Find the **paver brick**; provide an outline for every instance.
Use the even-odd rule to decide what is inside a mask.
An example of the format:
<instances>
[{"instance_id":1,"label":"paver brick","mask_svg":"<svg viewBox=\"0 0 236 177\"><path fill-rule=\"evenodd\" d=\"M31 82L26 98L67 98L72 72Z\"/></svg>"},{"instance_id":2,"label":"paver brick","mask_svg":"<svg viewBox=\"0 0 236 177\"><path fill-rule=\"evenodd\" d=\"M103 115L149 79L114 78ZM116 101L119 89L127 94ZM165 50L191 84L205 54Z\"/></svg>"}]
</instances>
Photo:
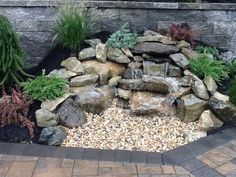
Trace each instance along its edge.
<instances>
[{"instance_id":1,"label":"paver brick","mask_svg":"<svg viewBox=\"0 0 236 177\"><path fill-rule=\"evenodd\" d=\"M75 160L74 166L77 167L98 167L98 161L94 161L80 160Z\"/></svg>"},{"instance_id":2,"label":"paver brick","mask_svg":"<svg viewBox=\"0 0 236 177\"><path fill-rule=\"evenodd\" d=\"M73 175L97 175L98 173L98 167L92 167L86 166L88 167L82 166L84 167L77 166L79 167L74 167L73 171Z\"/></svg>"},{"instance_id":3,"label":"paver brick","mask_svg":"<svg viewBox=\"0 0 236 177\"><path fill-rule=\"evenodd\" d=\"M138 174L148 174L146 175L153 174L161 174L163 173L162 169L160 165L151 165L141 164L137 164L137 168Z\"/></svg>"},{"instance_id":4,"label":"paver brick","mask_svg":"<svg viewBox=\"0 0 236 177\"><path fill-rule=\"evenodd\" d=\"M168 165L164 165L162 166L161 166L164 174L175 174L175 170L173 166Z\"/></svg>"},{"instance_id":5,"label":"paver brick","mask_svg":"<svg viewBox=\"0 0 236 177\"><path fill-rule=\"evenodd\" d=\"M74 160L68 159L63 159L61 165L62 168L73 168L74 164Z\"/></svg>"},{"instance_id":6,"label":"paver brick","mask_svg":"<svg viewBox=\"0 0 236 177\"><path fill-rule=\"evenodd\" d=\"M33 173L36 163L36 161L13 161L11 166L8 172L6 177L22 177L22 173L24 176L25 177L31 177Z\"/></svg>"},{"instance_id":7,"label":"paver brick","mask_svg":"<svg viewBox=\"0 0 236 177\"><path fill-rule=\"evenodd\" d=\"M230 162L228 162L216 168L216 170L220 173L224 175L226 175L235 170L236 170L236 165Z\"/></svg>"},{"instance_id":8,"label":"paver brick","mask_svg":"<svg viewBox=\"0 0 236 177\"><path fill-rule=\"evenodd\" d=\"M3 175L3 177L7 175L7 172L11 165L11 162L9 161L0 160L0 176L2 177Z\"/></svg>"},{"instance_id":9,"label":"paver brick","mask_svg":"<svg viewBox=\"0 0 236 177\"><path fill-rule=\"evenodd\" d=\"M43 168L39 169L36 169L33 175L33 177L71 177L72 173L72 168L66 168L50 167L52 168L47 168L41 169Z\"/></svg>"},{"instance_id":10,"label":"paver brick","mask_svg":"<svg viewBox=\"0 0 236 177\"><path fill-rule=\"evenodd\" d=\"M120 174L124 175L122 174L127 175L132 175L137 174L136 168L133 166L125 166L121 167L113 167L112 170L112 174L115 175L119 175L117 174L122 175Z\"/></svg>"}]
</instances>

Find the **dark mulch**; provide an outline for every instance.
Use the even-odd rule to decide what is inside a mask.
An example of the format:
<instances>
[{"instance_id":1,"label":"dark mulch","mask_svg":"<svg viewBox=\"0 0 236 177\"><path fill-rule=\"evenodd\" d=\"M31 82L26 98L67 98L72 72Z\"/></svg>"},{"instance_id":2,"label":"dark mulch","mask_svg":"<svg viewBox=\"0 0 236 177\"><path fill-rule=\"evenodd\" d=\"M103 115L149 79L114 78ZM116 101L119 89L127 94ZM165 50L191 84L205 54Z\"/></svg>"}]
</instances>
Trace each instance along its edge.
<instances>
[{"instance_id":1,"label":"dark mulch","mask_svg":"<svg viewBox=\"0 0 236 177\"><path fill-rule=\"evenodd\" d=\"M40 134L42 130L42 128L36 126L35 131L35 137L32 141L28 133L28 129L19 125L12 124L4 127L0 129L0 142L13 142L20 143L18 142L32 143L30 142L38 143L38 139ZM50 52L40 64L38 67L27 70L25 71L29 74L36 76L41 74L43 69L45 69L47 74L52 71L52 70L61 68L60 64L62 61L70 56L70 52L66 49L64 48L60 45L58 45ZM29 116L33 122L35 122L36 125L36 119L35 114L36 110L40 109L41 102L39 101L34 101L34 102L30 107ZM105 43L111 33L109 32L101 32L91 36L90 38L99 38ZM81 45L81 49L82 49L89 46L88 45L84 43ZM9 93L11 92L8 89Z\"/></svg>"}]
</instances>

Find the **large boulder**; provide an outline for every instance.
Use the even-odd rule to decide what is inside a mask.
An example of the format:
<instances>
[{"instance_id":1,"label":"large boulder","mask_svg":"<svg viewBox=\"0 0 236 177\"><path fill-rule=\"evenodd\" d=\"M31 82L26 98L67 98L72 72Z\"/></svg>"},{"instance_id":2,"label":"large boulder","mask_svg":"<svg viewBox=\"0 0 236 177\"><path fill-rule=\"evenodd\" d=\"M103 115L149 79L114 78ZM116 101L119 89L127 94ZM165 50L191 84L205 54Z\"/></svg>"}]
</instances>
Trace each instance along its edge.
<instances>
[{"instance_id":1,"label":"large boulder","mask_svg":"<svg viewBox=\"0 0 236 177\"><path fill-rule=\"evenodd\" d=\"M79 105L84 111L93 113L94 114L98 114L102 112L108 108L111 104L114 98L114 94L111 88L105 86L101 88L97 88L86 91L81 92L76 95L75 99L75 103Z\"/></svg>"},{"instance_id":2,"label":"large boulder","mask_svg":"<svg viewBox=\"0 0 236 177\"><path fill-rule=\"evenodd\" d=\"M213 98L212 97L209 101L209 105L211 110L218 118L224 122L229 122L233 124L234 125L236 125L236 106L231 103L227 101L223 101Z\"/></svg>"},{"instance_id":3,"label":"large boulder","mask_svg":"<svg viewBox=\"0 0 236 177\"><path fill-rule=\"evenodd\" d=\"M166 77L168 69L168 63L163 63L159 64L151 61L143 61L143 68L144 74L149 75L155 76L159 76Z\"/></svg>"},{"instance_id":4,"label":"large boulder","mask_svg":"<svg viewBox=\"0 0 236 177\"><path fill-rule=\"evenodd\" d=\"M207 102L198 98L194 95L193 94L189 94L184 96L179 99L178 104L177 114L179 117L181 121L186 122L192 122L198 120L203 111L205 110L207 106Z\"/></svg>"},{"instance_id":5,"label":"large boulder","mask_svg":"<svg viewBox=\"0 0 236 177\"><path fill-rule=\"evenodd\" d=\"M58 69L57 71L57 69L50 72L47 76L50 77L56 76L57 77L68 80L72 77L76 76L78 75L74 72L69 71L63 68L64 69Z\"/></svg>"},{"instance_id":6,"label":"large boulder","mask_svg":"<svg viewBox=\"0 0 236 177\"><path fill-rule=\"evenodd\" d=\"M160 93L165 94L173 92L177 92L179 89L179 81L177 79L168 77L169 78L165 78L157 76L152 76L144 75L143 78L144 89L148 91L151 91Z\"/></svg>"},{"instance_id":7,"label":"large boulder","mask_svg":"<svg viewBox=\"0 0 236 177\"><path fill-rule=\"evenodd\" d=\"M166 104L166 97L162 95L156 93L146 92L133 92L129 102L132 113L139 115L147 115L161 113L165 113L165 114L169 113L173 111L171 107L170 108L168 104Z\"/></svg>"},{"instance_id":8,"label":"large boulder","mask_svg":"<svg viewBox=\"0 0 236 177\"><path fill-rule=\"evenodd\" d=\"M92 47L88 48L86 48L80 51L79 54L79 60L82 61L95 58L96 56L96 49L95 49Z\"/></svg>"},{"instance_id":9,"label":"large boulder","mask_svg":"<svg viewBox=\"0 0 236 177\"><path fill-rule=\"evenodd\" d=\"M41 133L39 138L39 142L44 143L50 145L59 146L63 143L64 139L68 136L67 135L65 131L62 127L56 126L52 127L48 127L43 129Z\"/></svg>"},{"instance_id":10,"label":"large boulder","mask_svg":"<svg viewBox=\"0 0 236 177\"><path fill-rule=\"evenodd\" d=\"M99 39L90 39L83 41L88 44L93 48L95 49L98 43L102 43L103 42Z\"/></svg>"},{"instance_id":11,"label":"large boulder","mask_svg":"<svg viewBox=\"0 0 236 177\"><path fill-rule=\"evenodd\" d=\"M136 53L143 53L159 55L161 54L162 55L167 54L165 55L176 53L179 51L179 48L169 45L167 45L155 42L141 42L143 43L139 43L134 46L133 51Z\"/></svg>"},{"instance_id":12,"label":"large boulder","mask_svg":"<svg viewBox=\"0 0 236 177\"><path fill-rule=\"evenodd\" d=\"M98 79L98 75L94 74L86 74L88 75L79 76L72 78L69 84L72 87L82 87L87 85L91 85L96 83Z\"/></svg>"},{"instance_id":13,"label":"large boulder","mask_svg":"<svg viewBox=\"0 0 236 177\"><path fill-rule=\"evenodd\" d=\"M158 33L155 35L152 34L154 33L147 35L147 32L146 35L142 36L137 38L137 42L160 42L164 44L170 45L174 45L178 42L172 40L172 38L167 36L164 36Z\"/></svg>"},{"instance_id":14,"label":"large boulder","mask_svg":"<svg viewBox=\"0 0 236 177\"><path fill-rule=\"evenodd\" d=\"M83 66L79 60L75 57L71 57L61 62L61 66L64 67L69 71L76 73L77 75L81 75L84 73L84 69Z\"/></svg>"},{"instance_id":15,"label":"large boulder","mask_svg":"<svg viewBox=\"0 0 236 177\"><path fill-rule=\"evenodd\" d=\"M43 102L42 101L41 108L41 109L46 110L50 110L48 111L53 112L58 106L59 105L70 96L72 95L69 93L64 94L62 97L59 97L54 100L47 100Z\"/></svg>"},{"instance_id":16,"label":"large boulder","mask_svg":"<svg viewBox=\"0 0 236 177\"><path fill-rule=\"evenodd\" d=\"M118 63L124 63L122 64L129 63L130 63L130 59L125 55L121 49L115 48L108 48L107 55L107 59Z\"/></svg>"},{"instance_id":17,"label":"large boulder","mask_svg":"<svg viewBox=\"0 0 236 177\"><path fill-rule=\"evenodd\" d=\"M184 69L188 68L189 64L189 60L181 53L175 53L177 54L172 54L169 56L176 64L177 65L182 68Z\"/></svg>"},{"instance_id":18,"label":"large boulder","mask_svg":"<svg viewBox=\"0 0 236 177\"><path fill-rule=\"evenodd\" d=\"M97 74L99 77L99 82L101 85L106 84L109 78L117 76L123 75L124 71L125 71L125 67L124 65L112 62L101 63L95 60L90 60L92 61L87 61L83 62L84 67L85 69L85 73L88 74Z\"/></svg>"},{"instance_id":19,"label":"large boulder","mask_svg":"<svg viewBox=\"0 0 236 177\"><path fill-rule=\"evenodd\" d=\"M227 95L222 94L216 91L212 97L213 98L218 99L216 100L220 100L224 102L230 101L229 100L229 96Z\"/></svg>"},{"instance_id":20,"label":"large boulder","mask_svg":"<svg viewBox=\"0 0 236 177\"><path fill-rule=\"evenodd\" d=\"M205 131L209 131L220 127L223 125L223 122L216 117L210 110L205 110L201 115L199 121L199 125L200 129L201 129Z\"/></svg>"},{"instance_id":21,"label":"large boulder","mask_svg":"<svg viewBox=\"0 0 236 177\"><path fill-rule=\"evenodd\" d=\"M72 128L80 126L86 123L87 121L87 117L83 111L78 105L74 103L73 99L69 98L70 99L65 100L58 109L57 112L58 117L59 115L59 120L60 124L66 127Z\"/></svg>"},{"instance_id":22,"label":"large boulder","mask_svg":"<svg viewBox=\"0 0 236 177\"><path fill-rule=\"evenodd\" d=\"M42 109L38 109L40 110L37 110L35 114L36 114L36 116L37 126L42 127L49 127L58 125L59 119L58 120L58 115L55 114L47 110Z\"/></svg>"}]
</instances>

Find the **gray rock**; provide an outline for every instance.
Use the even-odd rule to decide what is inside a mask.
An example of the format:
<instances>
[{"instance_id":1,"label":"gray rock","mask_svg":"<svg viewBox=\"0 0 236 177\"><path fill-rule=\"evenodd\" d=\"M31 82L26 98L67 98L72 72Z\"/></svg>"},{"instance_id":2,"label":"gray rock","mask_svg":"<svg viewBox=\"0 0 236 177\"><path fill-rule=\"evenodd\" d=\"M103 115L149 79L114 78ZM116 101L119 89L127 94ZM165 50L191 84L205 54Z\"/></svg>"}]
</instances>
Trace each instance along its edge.
<instances>
[{"instance_id":1,"label":"gray rock","mask_svg":"<svg viewBox=\"0 0 236 177\"><path fill-rule=\"evenodd\" d=\"M83 111L78 105L74 103L73 99L69 98L70 99L65 100L58 109L57 112L57 114L59 117L60 124L66 127L72 128L80 126L86 123L87 121L87 117Z\"/></svg>"},{"instance_id":2,"label":"gray rock","mask_svg":"<svg viewBox=\"0 0 236 177\"><path fill-rule=\"evenodd\" d=\"M140 79L123 79L119 80L119 82L118 87L123 89L130 90L142 90L144 89L144 85L142 80Z\"/></svg>"},{"instance_id":3,"label":"gray rock","mask_svg":"<svg viewBox=\"0 0 236 177\"><path fill-rule=\"evenodd\" d=\"M58 126L54 126L56 127L48 127L43 129L41 133L39 138L39 142L49 144L47 145L60 146L63 142L64 140L67 136L64 129Z\"/></svg>"},{"instance_id":4,"label":"gray rock","mask_svg":"<svg viewBox=\"0 0 236 177\"><path fill-rule=\"evenodd\" d=\"M76 76L78 75L74 72L69 71L65 69L58 69L57 71L57 69L52 71L46 76L51 77L56 76L57 77L68 80L72 77Z\"/></svg>"},{"instance_id":5,"label":"gray rock","mask_svg":"<svg viewBox=\"0 0 236 177\"><path fill-rule=\"evenodd\" d=\"M174 113L173 112L172 108L167 105L166 102L166 97L162 95L156 93L146 92L133 92L129 102L132 113L136 114L137 115L146 115L162 113L166 114L170 113Z\"/></svg>"},{"instance_id":6,"label":"gray rock","mask_svg":"<svg viewBox=\"0 0 236 177\"><path fill-rule=\"evenodd\" d=\"M129 100L120 98L118 98L116 105L118 107L124 109L130 109L129 102Z\"/></svg>"},{"instance_id":7,"label":"gray rock","mask_svg":"<svg viewBox=\"0 0 236 177\"><path fill-rule=\"evenodd\" d=\"M42 109L38 109L40 110L37 110L35 114L36 114L36 118L37 124L39 127L49 127L58 125L59 120L57 115L53 113L50 112L50 111Z\"/></svg>"},{"instance_id":8,"label":"gray rock","mask_svg":"<svg viewBox=\"0 0 236 177\"><path fill-rule=\"evenodd\" d=\"M67 93L65 94L61 97L57 98L54 100L47 100L43 102L42 101L41 108L41 109L48 110L51 112L53 112L58 106L59 105L70 96L72 95L69 93Z\"/></svg>"},{"instance_id":9,"label":"gray rock","mask_svg":"<svg viewBox=\"0 0 236 177\"><path fill-rule=\"evenodd\" d=\"M79 60L75 57L71 57L67 59L63 61L62 60L61 66L66 68L69 71L76 73L78 75L82 75L84 73L84 69L83 66Z\"/></svg>"},{"instance_id":10,"label":"gray rock","mask_svg":"<svg viewBox=\"0 0 236 177\"><path fill-rule=\"evenodd\" d=\"M168 69L168 65L167 63L157 64L155 62L147 61L143 61L143 66L144 74L154 76L159 76L166 77Z\"/></svg>"},{"instance_id":11,"label":"gray rock","mask_svg":"<svg viewBox=\"0 0 236 177\"><path fill-rule=\"evenodd\" d=\"M216 117L210 110L205 110L201 115L199 121L199 126L201 130L208 131L213 130L222 126L223 124L223 122Z\"/></svg>"},{"instance_id":12,"label":"gray rock","mask_svg":"<svg viewBox=\"0 0 236 177\"><path fill-rule=\"evenodd\" d=\"M197 58L198 57L198 53L192 49L188 48L181 48L181 54L182 52L185 56L186 57L188 58L186 59Z\"/></svg>"},{"instance_id":13,"label":"gray rock","mask_svg":"<svg viewBox=\"0 0 236 177\"><path fill-rule=\"evenodd\" d=\"M96 59L101 62L104 63L106 62L107 58L107 49L106 44L98 43L96 47Z\"/></svg>"},{"instance_id":14,"label":"gray rock","mask_svg":"<svg viewBox=\"0 0 236 177\"><path fill-rule=\"evenodd\" d=\"M139 62L133 61L135 62L132 62L128 64L128 68L135 69L140 69L141 68L143 64Z\"/></svg>"},{"instance_id":15,"label":"gray rock","mask_svg":"<svg viewBox=\"0 0 236 177\"><path fill-rule=\"evenodd\" d=\"M230 122L234 125L236 125L236 106L229 102L225 102L220 100L214 99L216 98L211 98L209 101L209 105L211 110L218 118L224 122Z\"/></svg>"},{"instance_id":16,"label":"gray rock","mask_svg":"<svg viewBox=\"0 0 236 177\"><path fill-rule=\"evenodd\" d=\"M225 52L220 55L220 58L227 63L232 63L236 58L236 54L231 51L227 51L229 52Z\"/></svg>"},{"instance_id":17,"label":"gray rock","mask_svg":"<svg viewBox=\"0 0 236 177\"><path fill-rule=\"evenodd\" d=\"M214 98L221 101L226 102L230 101L229 100L229 96L225 95L222 94L216 91L212 97L213 98Z\"/></svg>"},{"instance_id":18,"label":"gray rock","mask_svg":"<svg viewBox=\"0 0 236 177\"><path fill-rule=\"evenodd\" d=\"M207 100L210 98L206 87L202 81L200 80L195 80L192 86L192 90L194 94L198 97L202 99Z\"/></svg>"},{"instance_id":19,"label":"gray rock","mask_svg":"<svg viewBox=\"0 0 236 177\"><path fill-rule=\"evenodd\" d=\"M98 88L86 91L81 92L77 94L75 99L75 103L79 105L84 111L93 113L94 114L98 114L102 112L108 108L111 104L114 98L114 94L111 88L107 87L101 87L103 88Z\"/></svg>"},{"instance_id":20,"label":"gray rock","mask_svg":"<svg viewBox=\"0 0 236 177\"><path fill-rule=\"evenodd\" d=\"M207 102L198 98L194 95L193 94L189 94L180 98L180 99L178 103L177 115L178 115L181 121L186 122L192 122L198 120L203 111L205 110L207 106Z\"/></svg>"},{"instance_id":21,"label":"gray rock","mask_svg":"<svg viewBox=\"0 0 236 177\"><path fill-rule=\"evenodd\" d=\"M140 53L155 54L159 55L160 54L171 54L176 53L180 50L178 48L170 45L160 44L162 43L150 42L141 42L143 43L139 43L134 46L133 51L136 53Z\"/></svg>"},{"instance_id":22,"label":"gray rock","mask_svg":"<svg viewBox=\"0 0 236 177\"><path fill-rule=\"evenodd\" d=\"M128 57L133 58L133 55L129 48L123 48L120 50L122 50L124 54Z\"/></svg>"},{"instance_id":23,"label":"gray rock","mask_svg":"<svg viewBox=\"0 0 236 177\"><path fill-rule=\"evenodd\" d=\"M180 40L182 41L178 41L176 45L176 47L181 48L186 48L191 49L191 45L187 42L184 40Z\"/></svg>"},{"instance_id":24,"label":"gray rock","mask_svg":"<svg viewBox=\"0 0 236 177\"><path fill-rule=\"evenodd\" d=\"M107 57L107 59L118 63L124 63L124 64L126 63L130 63L130 59L123 53L121 49L115 48L108 48Z\"/></svg>"},{"instance_id":25,"label":"gray rock","mask_svg":"<svg viewBox=\"0 0 236 177\"><path fill-rule=\"evenodd\" d=\"M180 78L181 76L181 69L178 67L173 65L169 65L168 74L169 77L175 77Z\"/></svg>"},{"instance_id":26,"label":"gray rock","mask_svg":"<svg viewBox=\"0 0 236 177\"><path fill-rule=\"evenodd\" d=\"M160 93L165 94L173 92L177 92L179 89L179 81L174 78L166 78L155 76L149 76L145 75L144 74L143 79L144 90L156 92Z\"/></svg>"},{"instance_id":27,"label":"gray rock","mask_svg":"<svg viewBox=\"0 0 236 177\"><path fill-rule=\"evenodd\" d=\"M143 57L139 56L135 56L133 57L134 61L141 62L143 61Z\"/></svg>"},{"instance_id":28,"label":"gray rock","mask_svg":"<svg viewBox=\"0 0 236 177\"><path fill-rule=\"evenodd\" d=\"M72 78L69 84L72 87L80 87L88 85L91 85L96 83L98 79L98 75L94 74L87 74L89 75L78 76L74 78Z\"/></svg>"},{"instance_id":29,"label":"gray rock","mask_svg":"<svg viewBox=\"0 0 236 177\"><path fill-rule=\"evenodd\" d=\"M217 89L217 85L215 81L211 76L206 76L208 77L205 77L203 81L206 86L208 91L209 91L211 95L215 95L213 94L215 93Z\"/></svg>"},{"instance_id":30,"label":"gray rock","mask_svg":"<svg viewBox=\"0 0 236 177\"><path fill-rule=\"evenodd\" d=\"M188 68L189 64L189 60L181 53L175 53L177 54L172 54L168 56L180 67L184 69Z\"/></svg>"},{"instance_id":31,"label":"gray rock","mask_svg":"<svg viewBox=\"0 0 236 177\"><path fill-rule=\"evenodd\" d=\"M103 42L99 39L90 39L83 41L88 44L93 48L95 49L98 43L102 43Z\"/></svg>"},{"instance_id":32,"label":"gray rock","mask_svg":"<svg viewBox=\"0 0 236 177\"><path fill-rule=\"evenodd\" d=\"M163 36L159 33L151 30L146 30L143 34L145 36L157 36L155 35Z\"/></svg>"},{"instance_id":33,"label":"gray rock","mask_svg":"<svg viewBox=\"0 0 236 177\"><path fill-rule=\"evenodd\" d=\"M148 35L142 36L137 38L137 42L158 42L169 45L175 45L176 43L176 41L173 41L171 37L164 36L160 34L155 34L157 35Z\"/></svg>"},{"instance_id":34,"label":"gray rock","mask_svg":"<svg viewBox=\"0 0 236 177\"><path fill-rule=\"evenodd\" d=\"M126 90L118 88L117 91L117 93L119 97L127 100L128 99L131 97L131 90Z\"/></svg>"},{"instance_id":35,"label":"gray rock","mask_svg":"<svg viewBox=\"0 0 236 177\"><path fill-rule=\"evenodd\" d=\"M127 68L125 71L124 76L122 76L126 79L142 79L143 75L143 70L141 69L133 69Z\"/></svg>"},{"instance_id":36,"label":"gray rock","mask_svg":"<svg viewBox=\"0 0 236 177\"><path fill-rule=\"evenodd\" d=\"M114 76L116 77L112 77L108 82L108 85L112 87L116 87L118 85L119 81L119 79L120 81L122 77L120 76Z\"/></svg>"},{"instance_id":37,"label":"gray rock","mask_svg":"<svg viewBox=\"0 0 236 177\"><path fill-rule=\"evenodd\" d=\"M79 60L81 61L89 59L92 59L96 57L96 49L95 49L91 47L90 48L86 48L80 51L79 54Z\"/></svg>"},{"instance_id":38,"label":"gray rock","mask_svg":"<svg viewBox=\"0 0 236 177\"><path fill-rule=\"evenodd\" d=\"M180 81L181 86L187 87L191 87L194 83L194 78L192 76L188 75L187 75L183 77L182 77Z\"/></svg>"}]
</instances>

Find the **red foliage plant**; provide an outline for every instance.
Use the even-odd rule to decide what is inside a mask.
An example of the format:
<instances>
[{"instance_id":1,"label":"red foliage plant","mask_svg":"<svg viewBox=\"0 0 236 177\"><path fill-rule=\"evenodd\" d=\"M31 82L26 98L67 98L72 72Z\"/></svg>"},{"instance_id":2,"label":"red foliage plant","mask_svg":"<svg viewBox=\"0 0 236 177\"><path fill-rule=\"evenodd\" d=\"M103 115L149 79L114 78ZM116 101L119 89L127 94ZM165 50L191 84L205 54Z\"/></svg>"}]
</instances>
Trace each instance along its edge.
<instances>
[{"instance_id":1,"label":"red foliage plant","mask_svg":"<svg viewBox=\"0 0 236 177\"><path fill-rule=\"evenodd\" d=\"M193 49L196 44L195 40L194 42L194 37L198 36L197 35L197 32L192 30L191 29L187 23L183 23L181 24L172 24L170 28L169 29L168 35L174 39L179 41L181 40L185 40L185 41L190 43L191 47L193 47Z\"/></svg>"},{"instance_id":2,"label":"red foliage plant","mask_svg":"<svg viewBox=\"0 0 236 177\"><path fill-rule=\"evenodd\" d=\"M35 126L34 122L31 122L28 117L29 107L31 103L31 99L30 99L22 92L18 89L12 89L12 93L11 96L8 96L5 91L5 90L2 91L3 95L2 101L0 101L0 127L3 127L10 124L22 124L22 126L27 128L32 139L34 136L34 126Z\"/></svg>"}]
</instances>

